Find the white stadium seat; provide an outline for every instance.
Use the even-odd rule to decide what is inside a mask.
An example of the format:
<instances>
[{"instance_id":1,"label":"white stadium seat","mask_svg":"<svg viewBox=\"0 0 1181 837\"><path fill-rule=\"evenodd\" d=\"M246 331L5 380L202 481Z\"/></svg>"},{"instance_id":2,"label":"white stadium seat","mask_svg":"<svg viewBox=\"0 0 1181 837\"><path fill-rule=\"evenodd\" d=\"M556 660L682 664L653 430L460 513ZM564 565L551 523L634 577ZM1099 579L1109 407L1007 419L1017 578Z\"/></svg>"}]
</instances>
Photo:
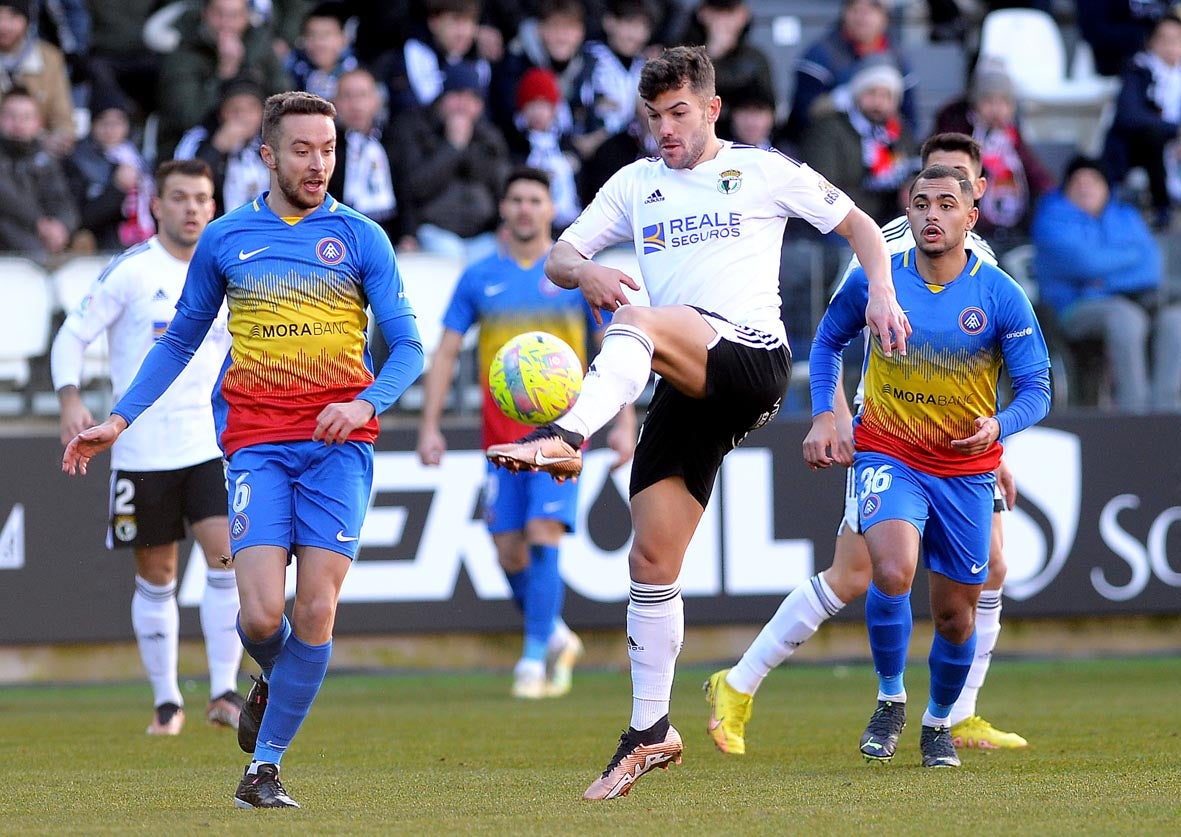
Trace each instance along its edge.
<instances>
[{"instance_id":1,"label":"white stadium seat","mask_svg":"<svg viewBox=\"0 0 1181 837\"><path fill-rule=\"evenodd\" d=\"M30 360L45 355L49 347L52 317L55 305L49 282L43 269L33 261L18 257L0 257L0 295L7 313L0 331L0 385L9 390L23 392L30 380ZM25 409L24 394L7 399L0 399L4 412L19 413Z\"/></svg>"}]
</instances>

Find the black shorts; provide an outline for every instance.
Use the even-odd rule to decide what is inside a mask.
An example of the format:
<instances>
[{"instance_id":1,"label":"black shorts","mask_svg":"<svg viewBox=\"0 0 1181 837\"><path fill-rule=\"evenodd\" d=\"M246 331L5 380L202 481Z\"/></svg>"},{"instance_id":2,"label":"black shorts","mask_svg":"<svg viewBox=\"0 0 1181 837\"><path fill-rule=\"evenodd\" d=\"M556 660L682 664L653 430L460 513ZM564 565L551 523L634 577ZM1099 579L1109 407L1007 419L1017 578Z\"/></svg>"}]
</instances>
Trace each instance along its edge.
<instances>
[{"instance_id":1,"label":"black shorts","mask_svg":"<svg viewBox=\"0 0 1181 837\"><path fill-rule=\"evenodd\" d=\"M153 546L177 542L185 538L185 521L191 524L211 517L228 515L227 489L223 460L219 458L185 468L166 471L116 471L111 474L110 509L107 539L108 548Z\"/></svg>"},{"instance_id":2,"label":"black shorts","mask_svg":"<svg viewBox=\"0 0 1181 837\"><path fill-rule=\"evenodd\" d=\"M722 337L708 350L706 368L706 396L701 399L692 398L678 391L663 379L658 382L644 422L634 457L629 488L631 496L668 477L681 476L690 493L704 508L708 503L723 457L742 442L749 432L769 422L777 413L790 381L791 355L785 343L770 348L733 341Z\"/></svg>"}]
</instances>

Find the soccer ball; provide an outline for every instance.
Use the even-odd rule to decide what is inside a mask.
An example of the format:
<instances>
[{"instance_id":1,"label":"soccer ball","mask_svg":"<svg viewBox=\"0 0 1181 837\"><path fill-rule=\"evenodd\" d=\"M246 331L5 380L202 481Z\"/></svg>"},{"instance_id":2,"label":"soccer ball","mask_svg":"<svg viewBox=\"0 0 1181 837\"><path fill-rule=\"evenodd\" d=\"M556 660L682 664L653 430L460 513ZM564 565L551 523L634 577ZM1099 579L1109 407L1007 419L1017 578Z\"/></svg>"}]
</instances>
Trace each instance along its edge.
<instances>
[{"instance_id":1,"label":"soccer ball","mask_svg":"<svg viewBox=\"0 0 1181 837\"><path fill-rule=\"evenodd\" d=\"M492 361L489 372L489 387L493 399L505 415L517 422L537 426L552 422L567 412L574 404L580 391L583 377L582 364L574 350L560 338L544 331L532 331L515 336L498 349Z\"/></svg>"}]
</instances>

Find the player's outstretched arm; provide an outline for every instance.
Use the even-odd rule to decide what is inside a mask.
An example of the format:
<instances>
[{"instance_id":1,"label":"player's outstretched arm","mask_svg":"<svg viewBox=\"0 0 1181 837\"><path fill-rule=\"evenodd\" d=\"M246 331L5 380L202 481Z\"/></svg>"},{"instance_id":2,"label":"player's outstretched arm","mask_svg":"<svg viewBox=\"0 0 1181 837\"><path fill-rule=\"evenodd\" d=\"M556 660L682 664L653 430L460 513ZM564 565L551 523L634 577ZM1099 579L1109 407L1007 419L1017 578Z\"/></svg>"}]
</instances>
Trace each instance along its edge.
<instances>
[{"instance_id":1,"label":"player's outstretched arm","mask_svg":"<svg viewBox=\"0 0 1181 837\"><path fill-rule=\"evenodd\" d=\"M912 331L911 327L897 300L891 274L890 259L883 234L872 218L855 206L835 230L848 240L868 279L869 297L865 312L865 319L872 332L880 338L885 356L890 357L895 347L901 355L906 355L906 342Z\"/></svg>"},{"instance_id":2,"label":"player's outstretched arm","mask_svg":"<svg viewBox=\"0 0 1181 837\"><path fill-rule=\"evenodd\" d=\"M78 433L67 445L62 459L62 470L72 476L79 474L85 475L91 458L112 446L128 424L122 416L114 414L102 423Z\"/></svg>"},{"instance_id":3,"label":"player's outstretched arm","mask_svg":"<svg viewBox=\"0 0 1181 837\"><path fill-rule=\"evenodd\" d=\"M621 271L598 264L584 257L577 249L567 242L559 240L551 250L545 265L546 276L555 284L566 289L579 288L592 309L596 322L602 324L601 311L613 312L622 305L629 303L624 287L639 291L641 285L634 279Z\"/></svg>"}]
</instances>

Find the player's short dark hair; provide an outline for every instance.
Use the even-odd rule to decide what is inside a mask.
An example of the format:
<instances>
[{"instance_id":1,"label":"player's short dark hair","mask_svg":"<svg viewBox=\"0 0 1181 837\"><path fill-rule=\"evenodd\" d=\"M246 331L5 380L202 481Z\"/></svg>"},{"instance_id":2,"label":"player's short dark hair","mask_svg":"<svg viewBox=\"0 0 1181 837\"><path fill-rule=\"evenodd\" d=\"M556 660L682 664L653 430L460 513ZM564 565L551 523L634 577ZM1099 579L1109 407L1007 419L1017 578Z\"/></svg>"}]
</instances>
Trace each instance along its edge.
<instances>
[{"instance_id":1,"label":"player's short dark hair","mask_svg":"<svg viewBox=\"0 0 1181 837\"><path fill-rule=\"evenodd\" d=\"M510 188L515 182L522 181L536 182L541 185L549 192L551 188L551 176L547 171L531 166L518 166L509 173L505 181L502 197L506 196Z\"/></svg>"},{"instance_id":2,"label":"player's short dark hair","mask_svg":"<svg viewBox=\"0 0 1181 837\"><path fill-rule=\"evenodd\" d=\"M940 152L951 153L962 152L972 160L975 170L979 173L983 171L981 146L975 139L966 134L958 132L944 132L932 135L923 144L920 150L920 157L925 167L928 157L933 153Z\"/></svg>"},{"instance_id":3,"label":"player's short dark hair","mask_svg":"<svg viewBox=\"0 0 1181 837\"><path fill-rule=\"evenodd\" d=\"M278 139L278 135L282 118L288 115L322 115L335 120L336 108L331 102L315 94L304 91L290 91L272 95L265 100L261 135L263 143L274 149Z\"/></svg>"},{"instance_id":4,"label":"player's short dark hair","mask_svg":"<svg viewBox=\"0 0 1181 837\"><path fill-rule=\"evenodd\" d=\"M715 70L704 46L676 46L667 49L658 57L650 60L643 66L638 89L641 98L650 102L662 94L687 84L693 92L705 99L711 99L716 93Z\"/></svg>"},{"instance_id":5,"label":"player's short dark hair","mask_svg":"<svg viewBox=\"0 0 1181 837\"><path fill-rule=\"evenodd\" d=\"M210 166L204 161L199 159L171 159L161 162L157 167L155 173L155 186L157 195L162 195L164 191L164 185L168 177L175 174L177 175L207 178L212 184L213 176Z\"/></svg>"},{"instance_id":6,"label":"player's short dark hair","mask_svg":"<svg viewBox=\"0 0 1181 837\"><path fill-rule=\"evenodd\" d=\"M660 14L653 0L608 0L606 12L618 20L646 19L651 27L655 27L660 22Z\"/></svg>"},{"instance_id":7,"label":"player's short dark hair","mask_svg":"<svg viewBox=\"0 0 1181 837\"><path fill-rule=\"evenodd\" d=\"M974 188L970 180L958 169L944 165L933 165L925 168L921 171L912 183L909 194L913 197L918 181L948 178L955 180L959 185L962 193L968 200L971 206L974 202Z\"/></svg>"}]
</instances>

